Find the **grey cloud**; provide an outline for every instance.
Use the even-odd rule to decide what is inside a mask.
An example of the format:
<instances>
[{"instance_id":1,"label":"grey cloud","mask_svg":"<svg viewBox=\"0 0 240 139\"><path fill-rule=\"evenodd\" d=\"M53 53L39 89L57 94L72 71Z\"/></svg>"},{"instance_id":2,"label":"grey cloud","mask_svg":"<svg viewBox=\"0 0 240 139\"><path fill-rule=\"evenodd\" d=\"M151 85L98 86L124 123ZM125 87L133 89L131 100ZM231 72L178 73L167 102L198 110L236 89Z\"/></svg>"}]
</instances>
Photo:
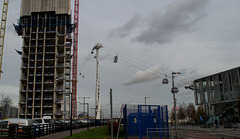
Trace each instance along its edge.
<instances>
[{"instance_id":1,"label":"grey cloud","mask_svg":"<svg viewBox=\"0 0 240 139\"><path fill-rule=\"evenodd\" d=\"M135 29L138 24L140 20L140 16L139 14L135 14L130 20L121 27L111 30L110 34L108 35L111 37L118 37L122 38L125 37L130 34L133 29Z\"/></svg>"},{"instance_id":2,"label":"grey cloud","mask_svg":"<svg viewBox=\"0 0 240 139\"><path fill-rule=\"evenodd\" d=\"M136 72L136 74L130 79L125 82L124 85L130 85L139 83L144 82L145 82L157 79L159 78L159 72L161 68L158 64L157 66L155 66L144 71L140 71Z\"/></svg>"},{"instance_id":3,"label":"grey cloud","mask_svg":"<svg viewBox=\"0 0 240 139\"><path fill-rule=\"evenodd\" d=\"M113 29L109 34L113 36L124 37L131 33L134 29L138 29L140 33L133 38L132 39L133 42L138 42L148 44L156 43L161 44L167 43L172 41L176 35L182 34L193 30L197 22L205 15L204 10L207 4L208 0L184 0L180 1L177 1L168 6L167 10L162 14L158 12L154 12L148 16L140 19L140 16L136 16L139 18L134 17L130 20L123 26L119 28L115 29Z\"/></svg>"}]
</instances>

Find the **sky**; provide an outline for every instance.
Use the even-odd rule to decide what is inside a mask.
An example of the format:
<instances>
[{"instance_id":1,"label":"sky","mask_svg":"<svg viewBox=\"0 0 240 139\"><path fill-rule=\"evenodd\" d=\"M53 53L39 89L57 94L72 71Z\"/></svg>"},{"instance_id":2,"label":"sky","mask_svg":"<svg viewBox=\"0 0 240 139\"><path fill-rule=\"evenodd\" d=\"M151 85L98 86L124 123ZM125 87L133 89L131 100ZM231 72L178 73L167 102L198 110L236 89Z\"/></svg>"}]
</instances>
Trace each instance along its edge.
<instances>
[{"instance_id":1,"label":"sky","mask_svg":"<svg viewBox=\"0 0 240 139\"><path fill-rule=\"evenodd\" d=\"M94 59L95 54L91 55L92 48L98 43L104 45L100 50L100 90L102 107L106 117L109 116L109 104L110 98L109 94L111 87L113 91L113 95L114 115L119 115L121 104L144 104L147 96L147 104L156 105L168 105L170 110L173 106L173 96L171 92L172 78L171 72L180 72L180 75L175 75L174 82L179 89L179 93L176 95L177 103L195 103L194 98L194 92L190 90L186 90L184 87L191 84L193 80L240 66L238 60L240 56L238 53L240 49L240 27L239 0L147 0L80 0L79 34L78 55L78 76L77 93L78 97L92 97L85 101L90 103L90 108L94 108L95 95L96 73L96 59ZM4 49L3 60L3 71L2 78L0 82L0 95L9 96L14 100L14 105L17 105L18 100L21 58L15 51L15 49L21 50L22 38L15 33L12 23L16 24L20 16L20 0L10 0ZM168 85L162 84L162 79L166 78L166 74L169 81ZM113 63L114 56L118 56L118 63ZM82 111L82 106L79 105L77 110ZM90 115L93 115L93 110L90 110ZM82 98L77 102L83 102ZM0 6L2 11L2 0Z\"/></svg>"}]
</instances>

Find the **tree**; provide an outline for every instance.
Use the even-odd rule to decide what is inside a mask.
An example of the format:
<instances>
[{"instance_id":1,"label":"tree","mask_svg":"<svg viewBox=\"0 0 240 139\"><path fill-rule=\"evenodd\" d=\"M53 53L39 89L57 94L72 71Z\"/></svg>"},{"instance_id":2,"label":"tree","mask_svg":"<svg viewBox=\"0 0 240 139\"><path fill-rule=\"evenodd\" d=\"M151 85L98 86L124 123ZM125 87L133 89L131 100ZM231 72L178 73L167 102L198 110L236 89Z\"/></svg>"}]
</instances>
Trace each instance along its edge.
<instances>
[{"instance_id":1,"label":"tree","mask_svg":"<svg viewBox=\"0 0 240 139\"><path fill-rule=\"evenodd\" d=\"M200 116L203 118L207 117L206 116L206 114L203 106L201 105L202 106L198 106L196 114L196 121L199 121Z\"/></svg>"},{"instance_id":2,"label":"tree","mask_svg":"<svg viewBox=\"0 0 240 139\"><path fill-rule=\"evenodd\" d=\"M194 122L196 122L196 118L197 120L196 115L195 105L193 103L189 103L186 109L186 113L189 120L189 121Z\"/></svg>"},{"instance_id":3,"label":"tree","mask_svg":"<svg viewBox=\"0 0 240 139\"><path fill-rule=\"evenodd\" d=\"M175 121L175 111L173 109L171 112L171 121Z\"/></svg>"},{"instance_id":4,"label":"tree","mask_svg":"<svg viewBox=\"0 0 240 139\"><path fill-rule=\"evenodd\" d=\"M184 102L183 103L179 105L178 110L178 111L177 115L179 120L185 120L186 118L186 106Z\"/></svg>"},{"instance_id":5,"label":"tree","mask_svg":"<svg viewBox=\"0 0 240 139\"><path fill-rule=\"evenodd\" d=\"M8 97L4 97L6 98L2 99L1 103L2 103L3 110L2 117L5 118L9 118L10 116L10 109L11 105L13 102L12 98Z\"/></svg>"}]
</instances>

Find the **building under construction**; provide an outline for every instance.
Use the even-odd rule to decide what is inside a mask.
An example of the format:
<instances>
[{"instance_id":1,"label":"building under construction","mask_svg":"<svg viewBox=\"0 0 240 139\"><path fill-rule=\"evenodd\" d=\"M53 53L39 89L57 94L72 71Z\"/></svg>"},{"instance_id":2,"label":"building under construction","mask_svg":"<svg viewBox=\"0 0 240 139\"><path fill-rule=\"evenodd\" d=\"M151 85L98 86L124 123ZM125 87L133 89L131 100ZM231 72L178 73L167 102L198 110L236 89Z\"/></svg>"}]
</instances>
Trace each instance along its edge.
<instances>
[{"instance_id":1,"label":"building under construction","mask_svg":"<svg viewBox=\"0 0 240 139\"><path fill-rule=\"evenodd\" d=\"M22 36L22 53L21 74L19 96L19 110L18 112L19 118L40 118L44 116L50 116L54 119L61 119L69 117L69 103L70 98L66 97L71 93L71 53L72 39L71 34L74 29L74 24L71 23L71 0L22 0L20 18L15 26L15 29L18 35Z\"/></svg>"}]
</instances>

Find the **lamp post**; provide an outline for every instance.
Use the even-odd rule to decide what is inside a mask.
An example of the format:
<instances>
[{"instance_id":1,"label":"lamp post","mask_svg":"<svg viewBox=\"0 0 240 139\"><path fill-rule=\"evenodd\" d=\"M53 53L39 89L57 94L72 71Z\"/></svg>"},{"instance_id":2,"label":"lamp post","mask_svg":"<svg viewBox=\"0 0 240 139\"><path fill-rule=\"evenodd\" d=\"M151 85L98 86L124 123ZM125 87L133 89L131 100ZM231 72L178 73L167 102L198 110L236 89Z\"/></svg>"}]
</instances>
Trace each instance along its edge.
<instances>
[{"instance_id":1,"label":"lamp post","mask_svg":"<svg viewBox=\"0 0 240 139\"><path fill-rule=\"evenodd\" d=\"M72 93L69 93L69 95L71 95L70 99L71 97L71 102L70 105L71 103L70 116L70 136L72 136Z\"/></svg>"},{"instance_id":2,"label":"lamp post","mask_svg":"<svg viewBox=\"0 0 240 139\"><path fill-rule=\"evenodd\" d=\"M179 91L177 87L174 86L174 75L176 74L180 74L180 72L172 72L172 87L171 91L173 94L174 107L175 119L175 124L176 138L177 136L177 131L178 133L177 128L177 117L176 108L176 104L175 93L179 93L177 92Z\"/></svg>"},{"instance_id":3,"label":"lamp post","mask_svg":"<svg viewBox=\"0 0 240 139\"><path fill-rule=\"evenodd\" d=\"M146 99L150 97L144 97L145 99L145 106L146 104Z\"/></svg>"}]
</instances>

